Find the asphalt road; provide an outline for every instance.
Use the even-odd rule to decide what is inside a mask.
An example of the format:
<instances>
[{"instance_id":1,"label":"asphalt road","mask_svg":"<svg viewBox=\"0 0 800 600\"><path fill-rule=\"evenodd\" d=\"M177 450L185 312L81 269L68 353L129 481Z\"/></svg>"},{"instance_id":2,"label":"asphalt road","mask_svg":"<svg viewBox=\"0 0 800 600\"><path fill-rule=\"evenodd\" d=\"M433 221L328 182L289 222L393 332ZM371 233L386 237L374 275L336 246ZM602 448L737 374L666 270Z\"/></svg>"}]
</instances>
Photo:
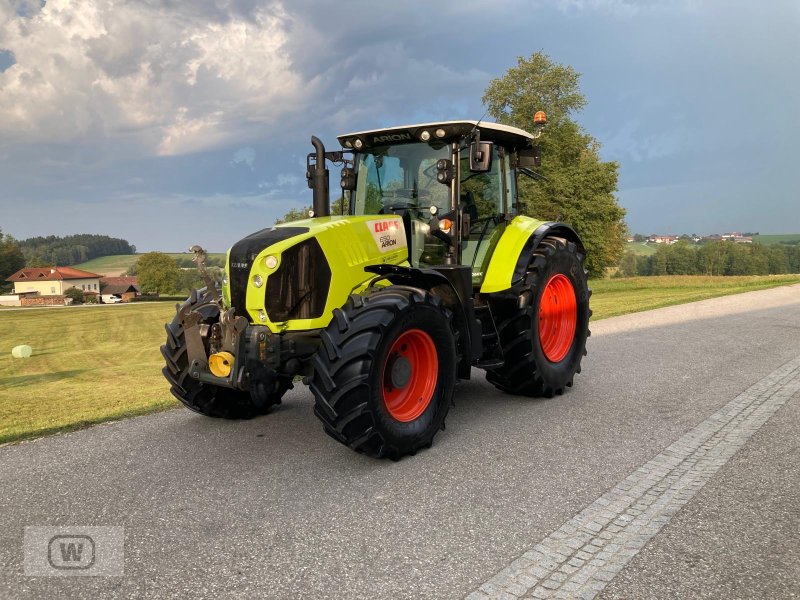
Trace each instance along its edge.
<instances>
[{"instance_id":1,"label":"asphalt road","mask_svg":"<svg viewBox=\"0 0 800 600\"><path fill-rule=\"evenodd\" d=\"M433 448L395 464L356 455L324 435L312 412L311 394L303 387L289 393L275 413L249 422L223 422L177 410L0 448L0 598L67 596L96 597L459 598L468 594L728 402L800 354L800 286L790 286L595 322L583 371L565 397L533 400L500 394L476 370L473 380L458 385L456 404ZM791 397L601 592L604 598L738 597L800 597L800 471L800 395ZM24 577L23 572L23 528L44 525L104 525L125 527L124 577Z\"/></svg>"}]
</instances>

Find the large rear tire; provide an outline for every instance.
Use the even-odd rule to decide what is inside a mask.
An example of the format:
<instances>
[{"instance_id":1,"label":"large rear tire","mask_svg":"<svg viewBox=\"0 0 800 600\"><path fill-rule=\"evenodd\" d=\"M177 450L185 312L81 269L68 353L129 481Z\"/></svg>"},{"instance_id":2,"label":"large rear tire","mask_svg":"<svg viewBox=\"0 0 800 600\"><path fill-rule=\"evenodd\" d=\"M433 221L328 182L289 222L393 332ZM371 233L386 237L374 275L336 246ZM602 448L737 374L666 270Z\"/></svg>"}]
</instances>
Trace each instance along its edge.
<instances>
[{"instance_id":1,"label":"large rear tire","mask_svg":"<svg viewBox=\"0 0 800 600\"><path fill-rule=\"evenodd\" d=\"M161 352L166 362L162 372L171 385L170 392L190 410L211 417L229 419L247 419L267 413L273 406L280 404L282 395L293 386L291 376L279 376L270 385L270 390L260 390L261 393L252 395L248 392L202 383L190 377L184 332L180 319L177 315L172 322L166 325L167 337L166 343L161 346ZM202 314L202 323L209 325L219 321L219 306L203 289L193 292L183 305L190 304L192 311Z\"/></svg>"},{"instance_id":2,"label":"large rear tire","mask_svg":"<svg viewBox=\"0 0 800 600\"><path fill-rule=\"evenodd\" d=\"M588 326L590 316L589 301L591 293L588 287L587 273L583 265L584 258L574 243L558 237L546 237L536 249L528 271L519 302L507 302L496 307L496 314L506 317L498 325L499 337L504 356L504 366L487 371L487 380L503 391L517 395L553 397L572 386L574 375L580 372L582 359L586 352L586 340L590 334Z\"/></svg>"},{"instance_id":3,"label":"large rear tire","mask_svg":"<svg viewBox=\"0 0 800 600\"><path fill-rule=\"evenodd\" d=\"M445 418L451 405L456 377L456 346L451 324L451 314L437 297L423 290L401 286L390 286L359 295L352 295L343 307L334 311L334 318L321 335L322 344L313 359L313 374L310 386L315 398L315 413L322 422L326 432L338 441L357 451L373 457L385 457L395 460L431 445L436 432L444 428Z\"/></svg>"}]
</instances>

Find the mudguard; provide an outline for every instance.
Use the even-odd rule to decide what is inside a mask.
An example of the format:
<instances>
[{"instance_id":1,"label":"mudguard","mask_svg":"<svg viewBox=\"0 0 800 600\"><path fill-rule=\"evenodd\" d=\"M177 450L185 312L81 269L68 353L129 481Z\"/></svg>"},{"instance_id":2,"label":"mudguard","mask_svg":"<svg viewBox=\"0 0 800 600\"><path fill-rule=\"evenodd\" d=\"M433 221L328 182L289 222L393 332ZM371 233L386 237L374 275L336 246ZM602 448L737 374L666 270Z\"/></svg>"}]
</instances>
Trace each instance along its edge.
<instances>
[{"instance_id":1,"label":"mudguard","mask_svg":"<svg viewBox=\"0 0 800 600\"><path fill-rule=\"evenodd\" d=\"M545 222L523 216L516 216L506 228L499 241L492 256L480 289L480 293L494 293L508 290L523 280L534 251L544 237L549 236L562 237L575 243L581 252L585 254L585 249L577 233L568 225L558 222Z\"/></svg>"}]
</instances>

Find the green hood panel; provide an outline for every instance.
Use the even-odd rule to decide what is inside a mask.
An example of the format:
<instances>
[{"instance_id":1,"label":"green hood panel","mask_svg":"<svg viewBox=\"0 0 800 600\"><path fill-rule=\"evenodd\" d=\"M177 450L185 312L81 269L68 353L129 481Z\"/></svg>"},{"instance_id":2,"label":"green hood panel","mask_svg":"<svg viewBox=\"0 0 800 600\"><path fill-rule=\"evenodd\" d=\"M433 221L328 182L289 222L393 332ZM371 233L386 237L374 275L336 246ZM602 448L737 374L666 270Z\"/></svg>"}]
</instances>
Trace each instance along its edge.
<instances>
[{"instance_id":1,"label":"green hood panel","mask_svg":"<svg viewBox=\"0 0 800 600\"><path fill-rule=\"evenodd\" d=\"M236 298L243 295L246 315L251 322L265 325L275 332L290 330L307 330L325 327L331 320L333 310L343 305L350 294L361 290L374 275L364 271L365 266L377 264L407 264L408 254L407 242L402 220L399 216L334 216L302 220L276 226L259 234L273 236L279 240L248 256L245 281L238 272L244 265L235 260L236 248L256 233L229 249L223 297L226 306L237 305ZM267 306L284 302L295 303L297 298L314 292L326 294L320 301L321 315L313 318L302 318L280 321L271 319ZM316 263L323 259L328 265L311 264L306 260L290 266L292 277L297 277L297 288L286 292L286 276L279 286L281 267L284 260L293 260L297 253L287 251L313 238L324 255L310 254ZM240 291L232 290L232 285L244 285ZM281 297L272 296L267 303L268 295L278 293ZM273 315L286 313L273 310Z\"/></svg>"}]
</instances>

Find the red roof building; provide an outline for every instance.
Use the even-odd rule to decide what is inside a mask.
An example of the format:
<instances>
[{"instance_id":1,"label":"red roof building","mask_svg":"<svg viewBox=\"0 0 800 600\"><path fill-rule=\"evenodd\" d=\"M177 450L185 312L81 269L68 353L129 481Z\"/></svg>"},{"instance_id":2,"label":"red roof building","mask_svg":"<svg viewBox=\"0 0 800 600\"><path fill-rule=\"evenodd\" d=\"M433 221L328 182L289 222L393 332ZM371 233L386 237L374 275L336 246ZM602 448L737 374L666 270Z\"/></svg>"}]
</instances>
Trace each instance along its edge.
<instances>
[{"instance_id":1,"label":"red roof building","mask_svg":"<svg viewBox=\"0 0 800 600\"><path fill-rule=\"evenodd\" d=\"M124 300L128 300L141 294L141 290L138 283L138 278L135 276L120 276L118 277L103 277L101 280L101 291L104 302L110 300L107 296L118 296Z\"/></svg>"},{"instance_id":2,"label":"red roof building","mask_svg":"<svg viewBox=\"0 0 800 600\"><path fill-rule=\"evenodd\" d=\"M45 267L43 268L23 268L12 275L6 280L14 283L14 294L40 296L62 296L67 289L74 287L85 292L92 292L99 293L101 275L69 267Z\"/></svg>"},{"instance_id":3,"label":"red roof building","mask_svg":"<svg viewBox=\"0 0 800 600\"><path fill-rule=\"evenodd\" d=\"M5 280L10 282L25 281L61 281L73 279L89 279L100 278L101 275L69 267L45 267L41 268L23 268L12 275Z\"/></svg>"}]
</instances>

